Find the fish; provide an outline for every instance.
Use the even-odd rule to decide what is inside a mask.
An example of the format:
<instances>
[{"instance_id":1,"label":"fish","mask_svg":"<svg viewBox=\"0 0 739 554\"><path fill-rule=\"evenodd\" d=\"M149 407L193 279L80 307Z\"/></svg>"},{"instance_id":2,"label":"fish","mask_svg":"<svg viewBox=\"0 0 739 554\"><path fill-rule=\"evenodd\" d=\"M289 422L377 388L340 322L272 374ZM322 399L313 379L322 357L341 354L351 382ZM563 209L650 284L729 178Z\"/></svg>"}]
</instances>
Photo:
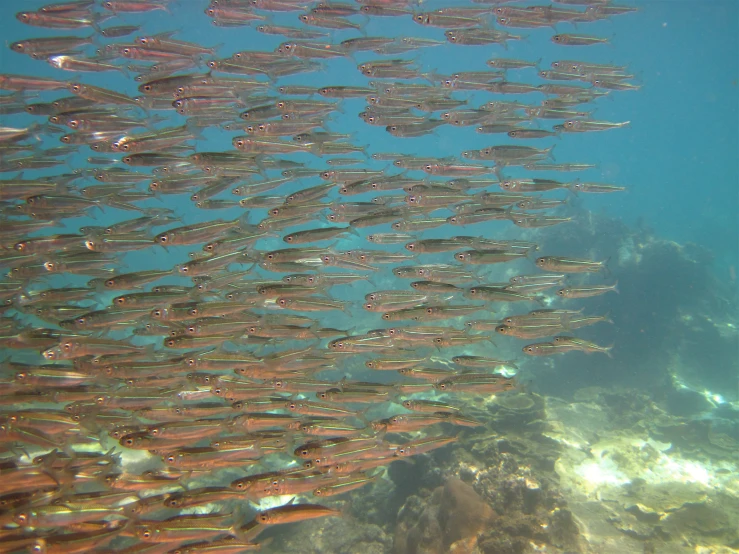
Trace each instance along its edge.
<instances>
[{"instance_id":1,"label":"fish","mask_svg":"<svg viewBox=\"0 0 739 554\"><path fill-rule=\"evenodd\" d=\"M572 192L599 193L608 193L625 191L626 187L596 183L578 182L580 181L570 184L569 188Z\"/></svg>"},{"instance_id":2,"label":"fish","mask_svg":"<svg viewBox=\"0 0 739 554\"><path fill-rule=\"evenodd\" d=\"M525 39L515 29L547 37L560 21L582 26L632 10L594 0L577 8L488 2L418 8L411 1L309 2L302 0L215 0L200 8L163 0L62 0L22 12L11 23L46 28L44 39L13 32L0 72L0 113L9 119L0 131L2 273L0 339L6 359L0 364L0 439L12 447L0 462L6 533L1 545L10 550L83 552L109 549L231 553L268 548L268 526L345 515L337 506L381 487L380 474L395 475L392 465L444 447L457 458L471 437L457 430L490 423L479 397L516 393L520 385L510 377L525 365L506 350L517 339L550 341L523 347L525 364L535 376L542 356L576 350L619 355L618 350L570 336L577 329L610 320L610 316L563 308L565 298L584 298L614 290L616 285L570 282L571 273L609 272L598 245L586 259L540 255L536 273L526 274L525 264L563 237L547 227L568 222L567 237L581 239L591 195L626 190L619 176L603 183L533 173L589 170L607 161L586 158L589 149L569 151L572 134L626 127L626 116L595 120L597 99L640 89L636 73L624 64L556 59L557 44L533 40L530 59L479 56L479 49ZM263 39L240 51L208 35L255 33ZM465 66L440 68L441 58L465 58ZM400 26L436 27L419 38ZM243 503L258 505L255 519L243 519ZM173 16L187 18L191 33L178 30ZM558 35L573 45L589 35ZM585 252L578 241L563 251ZM535 301L541 309L515 311ZM24 75L4 72L14 63ZM561 157L551 148L565 141Z\"/></svg>"},{"instance_id":3,"label":"fish","mask_svg":"<svg viewBox=\"0 0 739 554\"><path fill-rule=\"evenodd\" d=\"M567 352L569 349L567 345L559 345L552 343L534 343L523 347L522 350L526 355L533 356L548 356Z\"/></svg>"},{"instance_id":4,"label":"fish","mask_svg":"<svg viewBox=\"0 0 739 554\"><path fill-rule=\"evenodd\" d=\"M320 505L310 504L287 504L266 510L256 516L255 521L262 525L275 525L307 520L322 517L337 517L341 515L341 511Z\"/></svg>"},{"instance_id":5,"label":"fish","mask_svg":"<svg viewBox=\"0 0 739 554\"><path fill-rule=\"evenodd\" d=\"M536 265L541 268L548 271L556 271L566 273L595 273L607 270L607 265L608 260L596 261L574 258L568 258L552 256L541 257L536 259Z\"/></svg>"},{"instance_id":6,"label":"fish","mask_svg":"<svg viewBox=\"0 0 739 554\"><path fill-rule=\"evenodd\" d=\"M618 284L617 282L611 285L584 285L576 287L570 286L557 290L557 295L564 298L586 298L601 295L612 291L618 293Z\"/></svg>"},{"instance_id":7,"label":"fish","mask_svg":"<svg viewBox=\"0 0 739 554\"><path fill-rule=\"evenodd\" d=\"M614 345L606 346L600 346L592 342L570 336L559 335L553 338L552 343L562 348L581 351L587 353L597 352L606 354L610 358L612 358L611 350L613 349Z\"/></svg>"},{"instance_id":8,"label":"fish","mask_svg":"<svg viewBox=\"0 0 739 554\"><path fill-rule=\"evenodd\" d=\"M559 34L551 36L551 41L557 44L571 46L586 46L600 44L606 44L610 42L608 38L606 38L588 35L564 34Z\"/></svg>"},{"instance_id":9,"label":"fish","mask_svg":"<svg viewBox=\"0 0 739 554\"><path fill-rule=\"evenodd\" d=\"M626 127L630 125L630 121L622 122L592 121L593 120L567 120L562 126L562 130L566 132L594 132L603 131Z\"/></svg>"}]
</instances>

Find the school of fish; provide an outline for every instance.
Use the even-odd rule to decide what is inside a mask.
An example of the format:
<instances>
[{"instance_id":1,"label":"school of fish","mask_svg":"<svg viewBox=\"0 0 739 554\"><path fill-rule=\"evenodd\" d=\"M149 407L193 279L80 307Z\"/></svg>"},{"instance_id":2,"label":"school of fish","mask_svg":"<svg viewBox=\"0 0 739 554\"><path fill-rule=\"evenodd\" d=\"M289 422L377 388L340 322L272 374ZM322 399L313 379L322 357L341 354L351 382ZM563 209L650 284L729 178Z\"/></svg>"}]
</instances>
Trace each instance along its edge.
<instances>
[{"instance_id":1,"label":"school of fish","mask_svg":"<svg viewBox=\"0 0 739 554\"><path fill-rule=\"evenodd\" d=\"M477 0L430 8L409 0L358 0L354 3L295 0L225 0L179 3L212 29L248 26L285 39L274 52L249 43L241 52L189 41L175 29L148 37L138 32L146 18L165 18L176 5L165 0L76 0L26 8L15 17L29 28L28 37L8 44L15 64L23 56L26 74L0 73L0 110L3 120L26 123L0 126L2 358L0 371L0 552L243 552L268 548L261 533L274 525L345 514L333 498L375 483L389 464L454 443L460 428L484 425L465 410L471 400L516 389L516 360L496 357L497 341L525 341L516 348L524 358L578 352L610 354L611 348L576 337L577 329L609 321L607 314L592 314L576 300L618 291L604 260L573 257L567 251L541 252L533 239L552 225L579 225L568 199L624 191L620 184L580 181L575 172L594 167L600 160L555 161L551 145L570 134L620 129L629 122L598 120L592 112L599 97L640 88L627 67L580 61L609 39L580 33L589 23L636 11L604 0L559 0L554 4L524 5L498 0ZM453 127L468 127L480 148L436 157L389 152L332 123L355 98L367 100L356 124L379 127L410 146ZM450 55L464 55L466 45L490 45L494 55L475 70L441 76L418 63L417 53L432 48ZM563 54L545 70L539 61L506 57L506 43L525 39L528 32L552 35L547 56ZM312 82L336 58L354 60L366 84L291 85L310 72ZM399 19L433 29L438 38L366 35L367 21ZM130 80L130 92L104 87L108 71ZM46 61L56 72L54 78L34 76L34 68ZM525 143L536 139L553 142L537 149ZM539 171L564 175L561 179L536 177Z\"/></svg>"}]
</instances>

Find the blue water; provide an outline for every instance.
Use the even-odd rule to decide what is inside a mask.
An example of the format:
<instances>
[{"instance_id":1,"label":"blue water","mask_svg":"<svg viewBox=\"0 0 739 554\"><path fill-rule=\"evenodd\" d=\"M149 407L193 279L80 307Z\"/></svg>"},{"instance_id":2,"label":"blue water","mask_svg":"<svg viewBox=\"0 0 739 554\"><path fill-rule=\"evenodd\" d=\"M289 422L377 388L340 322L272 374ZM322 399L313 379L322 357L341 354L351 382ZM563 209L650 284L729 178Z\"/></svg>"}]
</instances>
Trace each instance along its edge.
<instances>
[{"instance_id":1,"label":"blue water","mask_svg":"<svg viewBox=\"0 0 739 554\"><path fill-rule=\"evenodd\" d=\"M615 344L612 358L574 354L554 361L526 358L519 351L526 341L497 336L495 350L477 344L443 351L444 355L473 354L523 359L519 377L534 392L566 397L587 385L658 387L664 374L677 375L697 390L710 390L731 401L737 401L737 334L727 330L739 324L736 312L737 274L739 267L739 163L739 103L739 3L731 0L709 2L651 1L622 3L639 7L639 11L592 23L558 24L555 31L610 37L610 44L582 47L556 46L549 41L554 29L507 29L526 38L506 45L464 46L445 44L393 56L412 60L431 78L456 72L485 70L488 57L539 60L541 70L560 58L627 66L640 90L616 92L576 109L593 110L593 119L617 122L630 121L630 126L601 133L566 133L557 138L516 141L503 134L480 135L471 127L443 126L423 138L393 138L384 128L366 125L356 116L366 105L364 98L343 99L339 113L332 114L327 127L333 132L352 134L352 143L366 146L366 154L385 153L445 157L490 145L512 144L545 148L555 144L550 163L595 163L597 168L576 173L530 172L521 167L504 168L504 177L591 181L626 187L626 192L602 195L546 193L547 198L566 198L571 204L553 213L574 217L574 223L538 230L522 230L505 221L423 231L422 238L468 235L536 241L543 246L536 255L566 255L609 260L609 274L573 282L620 282L622 292L568 304L592 314L610 313L615 325L587 329L581 334L602 345ZM168 11L120 15L102 23L102 27L124 24L142 25L132 37L174 31L176 38L217 48L217 57L226 58L240 50L272 51L287 39L259 33L250 26L227 28L213 26L204 12L207 1L175 0ZM0 49L0 73L22 74L94 84L138 97L139 93L132 73L69 74L6 48ZM362 331L390 325L356 307L368 291L398 286L385 264L368 282L333 288L332 297L355 304L350 313L321 317L322 325ZM322 70L284 77L271 84L320 87L334 85L369 86L356 65L379 57L369 51L350 57L320 61ZM363 24L362 34L354 30L326 31L334 42L361 36L412 36L443 41L443 29L416 25L408 17L354 18ZM34 10L45 1L2 2L0 12L5 44L26 38L63 35L87 36L91 31L56 30L25 26L14 18L17 10ZM120 254L117 260L120 271L173 268L201 246L197 245ZM187 194L156 197L136 205L171 208L187 224L219 218L232 220L245 212L240 208L215 211L195 209ZM60 227L35 233L74 232L84 225L103 226L135 217L137 213L108 208L89 210L89 217L65 219ZM91 167L86 158L106 156L115 162L119 155L95 153L83 146L60 167L23 173L24 178L41 177ZM207 127L193 144L195 151L231 151L231 139L240 133ZM535 105L545 98L542 94L508 95L461 91L472 107L491 100L513 100ZM361 356L325 376L332 379L388 380L365 372ZM361 235L339 239L337 250L382 248L363 240L365 234L390 231L388 225L359 230ZM666 249L672 241L680 255L654 256L642 265L632 263L645 243ZM714 328L695 331L696 343L685 346L692 332L674 323L686 317L710 321ZM44 118L17 114L0 116L1 126L25 127ZM323 182L311 176L266 193L284 195ZM509 71L510 81L541 85L535 69ZM322 171L326 160L309 154L279 155ZM26 102L45 102L67 94L64 90L24 94ZM270 23L298 26L297 13L273 13ZM74 275L45 281L61 286L82 286L88 279ZM263 251L286 247L281 234L256 244ZM156 111L167 120L152 126L181 125L185 119L172 112ZM424 11L446 6L468 6L467 1L423 2ZM508 265L485 272L490 281L509 279ZM534 273L536 267L528 260L515 263L516 273ZM61 145L55 137L42 136L36 146L44 149ZM390 163L368 158L362 167L381 170ZM247 216L250 223L259 223L267 211L255 208ZM159 281L163 284L186 284L190 281L175 275ZM101 310L117 292L95 297ZM95 37L96 48L112 42L128 42L126 37L112 41ZM448 262L447 254L430 256L423 261ZM368 201L374 194L346 197L347 201ZM524 313L523 308L500 308L500 314ZM401 244L384 247L392 252L405 252ZM280 279L279 275L261 272L259 278ZM313 223L291 228L293 232L317 226ZM379 418L398 409L374 412ZM236 199L226 191L217 198ZM112 62L125 66L138 61ZM420 180L426 174L410 172Z\"/></svg>"}]
</instances>

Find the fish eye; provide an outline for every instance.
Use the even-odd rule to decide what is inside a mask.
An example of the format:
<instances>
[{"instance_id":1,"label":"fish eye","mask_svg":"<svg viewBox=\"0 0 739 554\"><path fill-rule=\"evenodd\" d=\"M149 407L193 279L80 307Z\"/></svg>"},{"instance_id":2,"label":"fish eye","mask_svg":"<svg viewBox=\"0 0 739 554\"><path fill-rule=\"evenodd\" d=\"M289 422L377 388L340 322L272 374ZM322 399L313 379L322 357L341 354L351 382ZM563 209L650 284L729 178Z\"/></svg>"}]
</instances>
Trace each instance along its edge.
<instances>
[{"instance_id":1,"label":"fish eye","mask_svg":"<svg viewBox=\"0 0 739 554\"><path fill-rule=\"evenodd\" d=\"M287 242L292 242L294 239L295 238L291 235L289 235L284 238L284 240Z\"/></svg>"},{"instance_id":2,"label":"fish eye","mask_svg":"<svg viewBox=\"0 0 739 554\"><path fill-rule=\"evenodd\" d=\"M237 140L235 143L236 147L239 148L243 147L245 144L243 140Z\"/></svg>"},{"instance_id":3,"label":"fish eye","mask_svg":"<svg viewBox=\"0 0 739 554\"><path fill-rule=\"evenodd\" d=\"M561 36L559 35L554 35L552 38L552 40L556 42L560 42L561 40Z\"/></svg>"},{"instance_id":4,"label":"fish eye","mask_svg":"<svg viewBox=\"0 0 739 554\"><path fill-rule=\"evenodd\" d=\"M168 238L167 235L160 235L158 238L158 239L160 243L164 243L168 242Z\"/></svg>"},{"instance_id":5,"label":"fish eye","mask_svg":"<svg viewBox=\"0 0 739 554\"><path fill-rule=\"evenodd\" d=\"M80 325L85 325L86 323L86 318L84 317L79 317L78 319L77 317L76 323Z\"/></svg>"}]
</instances>

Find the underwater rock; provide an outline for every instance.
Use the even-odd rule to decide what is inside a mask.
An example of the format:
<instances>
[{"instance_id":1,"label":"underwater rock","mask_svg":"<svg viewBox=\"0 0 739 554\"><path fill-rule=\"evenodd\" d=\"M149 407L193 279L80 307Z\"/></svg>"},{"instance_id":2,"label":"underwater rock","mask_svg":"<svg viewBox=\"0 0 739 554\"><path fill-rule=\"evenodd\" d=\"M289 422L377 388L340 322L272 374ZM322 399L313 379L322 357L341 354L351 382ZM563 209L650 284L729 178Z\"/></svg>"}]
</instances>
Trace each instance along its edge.
<instances>
[{"instance_id":1,"label":"underwater rock","mask_svg":"<svg viewBox=\"0 0 739 554\"><path fill-rule=\"evenodd\" d=\"M665 404L667 409L671 414L679 416L692 416L712 409L713 405L704 394L686 387L679 387L671 390L666 393Z\"/></svg>"},{"instance_id":2,"label":"underwater rock","mask_svg":"<svg viewBox=\"0 0 739 554\"><path fill-rule=\"evenodd\" d=\"M715 298L705 297L706 305L697 310L688 311L681 308L679 316L676 320L672 334L674 338L673 361L670 368L671 373L690 388L699 391L711 391L711 396L721 396L737 401L736 376L736 357L739 350L739 330L736 326L736 314L739 308L726 299L724 304Z\"/></svg>"},{"instance_id":3,"label":"underwater rock","mask_svg":"<svg viewBox=\"0 0 739 554\"><path fill-rule=\"evenodd\" d=\"M477 537L496 517L495 513L475 491L473 487L454 477L449 477L443 486L436 489L424 502L420 503L417 496L408 507L403 509L395 536L395 554L444 554L450 552L452 545L456 544L455 551L462 552L462 547L473 549Z\"/></svg>"},{"instance_id":4,"label":"underwater rock","mask_svg":"<svg viewBox=\"0 0 739 554\"><path fill-rule=\"evenodd\" d=\"M651 552L669 554L696 552L698 547L716 545L718 549L739 544L739 500L724 490L737 490L736 465L729 462L730 455L714 456L714 451L731 447L735 438L731 407L714 408L712 413L700 413L694 418L672 416L636 391L630 394L591 387L578 393L579 402L566 404L547 399L548 415L560 421L553 421L550 436L559 442L562 455L556 465L561 491L590 549L598 553L611 554ZM711 445L711 435L720 446ZM577 418L586 414L593 416Z\"/></svg>"},{"instance_id":5,"label":"underwater rock","mask_svg":"<svg viewBox=\"0 0 739 554\"><path fill-rule=\"evenodd\" d=\"M488 412L492 414L494 423L493 427L498 430L506 429L511 427L522 428L534 421L544 419L546 415L545 409L546 405L544 397L533 393L521 393L517 394L508 394L496 396L495 401L488 404Z\"/></svg>"},{"instance_id":6,"label":"underwater rock","mask_svg":"<svg viewBox=\"0 0 739 554\"><path fill-rule=\"evenodd\" d=\"M344 517L324 520L314 524L306 523L294 527L290 534L280 534L271 548L276 552L291 552L303 554L384 554L391 552L392 540L380 526L364 523L353 517Z\"/></svg>"},{"instance_id":7,"label":"underwater rock","mask_svg":"<svg viewBox=\"0 0 739 554\"><path fill-rule=\"evenodd\" d=\"M353 495L349 511L352 515L359 518L365 523L370 523L383 527L394 524L396 515L408 493L400 494L394 481L389 478L382 477L375 480L374 483L361 489L362 494ZM410 463L406 464L394 464L399 466L414 465Z\"/></svg>"},{"instance_id":8,"label":"underwater rock","mask_svg":"<svg viewBox=\"0 0 739 554\"><path fill-rule=\"evenodd\" d=\"M613 359L597 354L586 355L566 354L549 365L541 363L531 387L538 393L569 398L581 387L596 383L603 387L623 387L625 382L632 388L659 388L667 382L666 377L675 372L696 377L693 383L710 382L711 388L731 399L736 398L735 370L739 336L734 325L737 311L732 292L711 273L711 254L700 246L659 239L645 231L630 229L622 221L598 215L590 215L585 229L557 228L546 236L541 249L555 249L558 245L587 240L589 245L610 260L608 266L618 277L619 295L607 295L591 299L588 310L595 314L609 313L619 333L613 352ZM608 345L607 327L592 327L583 338Z\"/></svg>"},{"instance_id":9,"label":"underwater rock","mask_svg":"<svg viewBox=\"0 0 739 554\"><path fill-rule=\"evenodd\" d=\"M669 442L684 455L691 455L699 459L726 460L739 461L739 422L716 417L707 417L699 419L679 418L664 416L648 422L648 428L651 436L660 441Z\"/></svg>"}]
</instances>

